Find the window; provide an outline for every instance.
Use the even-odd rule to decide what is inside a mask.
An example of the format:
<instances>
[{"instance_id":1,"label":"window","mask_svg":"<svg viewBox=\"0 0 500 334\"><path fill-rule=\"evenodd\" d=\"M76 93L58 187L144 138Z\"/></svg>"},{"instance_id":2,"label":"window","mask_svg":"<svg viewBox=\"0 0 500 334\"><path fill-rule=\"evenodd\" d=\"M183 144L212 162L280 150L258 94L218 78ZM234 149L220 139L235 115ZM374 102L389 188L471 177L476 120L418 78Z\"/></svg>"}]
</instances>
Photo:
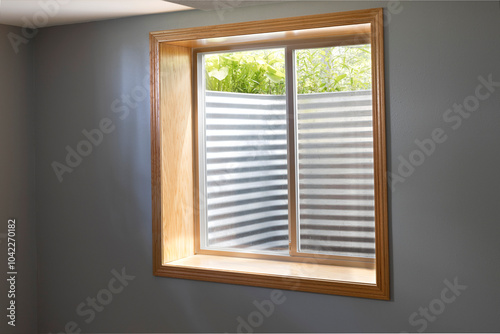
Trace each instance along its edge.
<instances>
[{"instance_id":1,"label":"window","mask_svg":"<svg viewBox=\"0 0 500 334\"><path fill-rule=\"evenodd\" d=\"M184 278L383 299L389 299L384 107L382 9L369 10L167 31L151 33L152 79L152 169L154 274L161 276Z\"/></svg>"}]
</instances>

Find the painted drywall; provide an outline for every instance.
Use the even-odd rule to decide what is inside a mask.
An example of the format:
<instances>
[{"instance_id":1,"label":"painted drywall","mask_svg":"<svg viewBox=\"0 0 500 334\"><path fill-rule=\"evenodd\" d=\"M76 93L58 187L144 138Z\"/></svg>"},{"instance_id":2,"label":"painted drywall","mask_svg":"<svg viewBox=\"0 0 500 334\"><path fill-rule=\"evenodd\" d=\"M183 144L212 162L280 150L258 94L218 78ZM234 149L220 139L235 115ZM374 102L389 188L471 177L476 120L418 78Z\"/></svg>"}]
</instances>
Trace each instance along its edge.
<instances>
[{"instance_id":1,"label":"painted drywall","mask_svg":"<svg viewBox=\"0 0 500 334\"><path fill-rule=\"evenodd\" d=\"M35 152L33 96L33 43L22 44L23 48L16 49L17 43L12 46L11 41L20 41L16 36L24 38L20 28L10 26L0 25L0 150L1 154L0 165L0 298L0 333L25 334L36 333L37 329L36 314L36 286L37 270L36 263L35 210ZM7 236L9 219L15 219L16 265L14 270L8 270L7 263L8 257ZM15 303L15 327L7 324L10 320L6 316L12 299ZM6 282L13 275L7 275L7 271L18 272L15 276L15 293L9 297L13 280Z\"/></svg>"},{"instance_id":2,"label":"painted drywall","mask_svg":"<svg viewBox=\"0 0 500 334\"><path fill-rule=\"evenodd\" d=\"M331 332L470 331L475 332L500 331L500 247L499 196L500 86L479 87L480 100L473 97L483 78L500 81L500 9L497 2L407 2L389 4L392 14L386 17L385 39L389 167L394 188L390 193L391 267L392 301L382 301L299 292L283 291L286 300L260 322L255 303L271 298L271 289L156 277L152 276L149 100L143 87L148 85L149 44L147 33L158 30L388 6L386 2L306 1L212 12L192 11L42 29L36 41L36 97L37 231L39 274L38 320L40 333L56 333L78 329L85 333L186 332L236 332L241 321L250 321L257 326L251 330L266 332ZM100 128L109 132L95 138L91 148L82 144L86 137L82 132ZM70 168L62 170L68 152L78 147L89 154L81 159L70 158ZM465 101L474 112L452 115L446 110ZM447 138L432 151L428 139L442 131ZM397 176L400 161L410 159L418 165ZM427 156L417 153L416 139L428 143ZM113 278L123 270L128 277L120 282ZM62 178L61 183L53 168L55 161Z\"/></svg>"}]
</instances>

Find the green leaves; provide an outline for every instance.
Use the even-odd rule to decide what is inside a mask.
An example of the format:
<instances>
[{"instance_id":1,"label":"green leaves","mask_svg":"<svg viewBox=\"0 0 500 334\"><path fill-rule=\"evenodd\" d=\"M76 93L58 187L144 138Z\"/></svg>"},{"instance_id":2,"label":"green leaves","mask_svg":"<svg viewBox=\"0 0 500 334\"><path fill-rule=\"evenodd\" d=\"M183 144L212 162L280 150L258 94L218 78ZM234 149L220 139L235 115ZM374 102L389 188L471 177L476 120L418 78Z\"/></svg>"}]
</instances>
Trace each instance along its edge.
<instances>
[{"instance_id":1,"label":"green leaves","mask_svg":"<svg viewBox=\"0 0 500 334\"><path fill-rule=\"evenodd\" d=\"M354 46L342 46L326 48L296 50L296 56L297 90L299 94L318 93L340 91L351 91L371 89L371 50L370 45L356 45Z\"/></svg>"},{"instance_id":2,"label":"green leaves","mask_svg":"<svg viewBox=\"0 0 500 334\"><path fill-rule=\"evenodd\" d=\"M285 91L284 58L284 49L274 49L272 50L261 50L205 55L205 63L207 86L208 90L262 94L284 95Z\"/></svg>"},{"instance_id":3,"label":"green leaves","mask_svg":"<svg viewBox=\"0 0 500 334\"><path fill-rule=\"evenodd\" d=\"M266 73L265 76L275 83L278 83L283 81L284 75L279 75L271 73Z\"/></svg>"},{"instance_id":4,"label":"green leaves","mask_svg":"<svg viewBox=\"0 0 500 334\"><path fill-rule=\"evenodd\" d=\"M208 73L209 76L221 81L225 79L229 73L229 69L228 67L224 67L219 70L218 69L214 69Z\"/></svg>"},{"instance_id":5,"label":"green leaves","mask_svg":"<svg viewBox=\"0 0 500 334\"><path fill-rule=\"evenodd\" d=\"M284 82L285 78L285 74L277 70L273 67L271 65L267 64L266 67L267 73L265 73L266 77L267 77L272 81L275 83L277 83Z\"/></svg>"},{"instance_id":6,"label":"green leaves","mask_svg":"<svg viewBox=\"0 0 500 334\"><path fill-rule=\"evenodd\" d=\"M339 82L346 77L347 77L347 74L342 74L340 75L335 78L334 79L334 84L337 85L338 85Z\"/></svg>"},{"instance_id":7,"label":"green leaves","mask_svg":"<svg viewBox=\"0 0 500 334\"><path fill-rule=\"evenodd\" d=\"M296 63L297 93L302 94L341 91L353 91L371 88L371 50L370 45L355 45L313 49L296 50ZM208 90L260 94L285 95L285 61L284 49L269 49L267 50L258 50L212 54L205 56L206 86Z\"/></svg>"}]
</instances>

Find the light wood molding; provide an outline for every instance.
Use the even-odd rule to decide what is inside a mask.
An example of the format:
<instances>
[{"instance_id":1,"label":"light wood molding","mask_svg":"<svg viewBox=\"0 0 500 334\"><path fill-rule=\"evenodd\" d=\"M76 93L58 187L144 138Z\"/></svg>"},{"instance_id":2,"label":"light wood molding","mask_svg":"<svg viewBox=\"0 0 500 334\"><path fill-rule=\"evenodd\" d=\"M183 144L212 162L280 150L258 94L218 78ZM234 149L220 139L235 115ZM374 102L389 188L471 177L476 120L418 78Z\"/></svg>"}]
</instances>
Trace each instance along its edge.
<instances>
[{"instance_id":1,"label":"light wood molding","mask_svg":"<svg viewBox=\"0 0 500 334\"><path fill-rule=\"evenodd\" d=\"M285 42L292 43L296 41L319 40L326 38L339 44L343 44L344 41L349 44L361 44L370 40L370 28L369 24L360 24L356 25L329 27L323 28L282 31L269 33L254 33L246 35L230 36L214 38L206 38L193 40L170 42L170 44L183 46L193 48L215 48L219 47L232 46L249 45L265 43L278 45Z\"/></svg>"},{"instance_id":2,"label":"light wood molding","mask_svg":"<svg viewBox=\"0 0 500 334\"><path fill-rule=\"evenodd\" d=\"M248 259L203 255L195 255L163 266L157 271L156 275L163 276L235 284L256 286L280 289L349 296L387 300L388 296L382 293L375 283L375 271L363 268L341 267L318 264L314 262L306 263L295 263L256 259Z\"/></svg>"},{"instance_id":3,"label":"light wood molding","mask_svg":"<svg viewBox=\"0 0 500 334\"><path fill-rule=\"evenodd\" d=\"M280 19L171 30L150 33L151 79L151 143L153 226L153 271L155 275L218 282L379 299L390 299L389 288L389 265L386 160L383 28L383 10L379 8L341 13L335 13ZM192 103L192 79L196 77L191 68L193 48L211 48L226 47L231 41L236 48L243 43L264 43L275 41L280 32L285 32L284 39L293 40L311 38L340 41L347 43L370 41L372 48L372 73L375 183L376 247L375 280L360 279L368 268L349 268L360 275L352 275L352 282L341 278L349 276L346 267L325 266L323 278L289 274L302 265L302 270L307 270L307 263L280 262L269 259L251 259L206 255L195 255L195 230L199 218L196 209L198 185L196 159L197 146L196 139L196 104ZM312 259L315 266L322 264L324 259ZM273 266L287 273L269 272ZM246 263L248 270L234 269ZM329 271L339 267L337 273ZM324 31L329 31L331 36L325 35ZM268 40L262 38L266 33Z\"/></svg>"},{"instance_id":4,"label":"light wood molding","mask_svg":"<svg viewBox=\"0 0 500 334\"><path fill-rule=\"evenodd\" d=\"M161 150L161 132L160 109L160 81L159 83L160 72L159 68L160 60L159 43L156 42L154 37L150 35L150 73L151 117L150 121L151 143L151 178L152 200L152 228L153 236L152 240L153 254L153 275L162 267L162 222L161 218L162 206L162 196L161 191L162 187L161 176L161 161L162 157Z\"/></svg>"},{"instance_id":5,"label":"light wood molding","mask_svg":"<svg viewBox=\"0 0 500 334\"><path fill-rule=\"evenodd\" d=\"M160 88L161 156L162 222L162 263L166 263L186 257L194 254L194 226L193 222L194 212L193 163L193 132L192 109L191 50L185 47L162 44L160 48Z\"/></svg>"},{"instance_id":6,"label":"light wood molding","mask_svg":"<svg viewBox=\"0 0 500 334\"><path fill-rule=\"evenodd\" d=\"M321 264L312 259L307 262L283 262L264 259L249 259L233 257L227 257L207 255L194 255L170 263L169 265L197 268L212 269L220 271L224 271L243 272L257 274L266 274L278 276L287 276L314 279L321 279L342 282L340 281L355 283L370 284L374 285L376 281L375 269L365 268L338 266Z\"/></svg>"},{"instance_id":7,"label":"light wood molding","mask_svg":"<svg viewBox=\"0 0 500 334\"><path fill-rule=\"evenodd\" d=\"M266 34L280 32L288 32L298 30L328 28L351 25L355 27L348 32L344 30L344 34L366 33L363 29L355 26L362 25L371 24L378 12L383 10L382 9L372 9L335 13L322 14L261 21L255 21L209 26L179 29L164 31L151 32L150 35L154 37L157 42L166 42L170 44L180 44L189 42L196 46L197 41L215 38L250 35L255 34Z\"/></svg>"},{"instance_id":8,"label":"light wood molding","mask_svg":"<svg viewBox=\"0 0 500 334\"><path fill-rule=\"evenodd\" d=\"M374 159L375 193L375 224L377 287L389 298L390 294L390 284L388 214L387 210L388 206L387 199L387 168L386 135L384 67L384 55L383 10L380 8L371 21L372 36L371 40L372 52L372 83L373 123Z\"/></svg>"}]
</instances>

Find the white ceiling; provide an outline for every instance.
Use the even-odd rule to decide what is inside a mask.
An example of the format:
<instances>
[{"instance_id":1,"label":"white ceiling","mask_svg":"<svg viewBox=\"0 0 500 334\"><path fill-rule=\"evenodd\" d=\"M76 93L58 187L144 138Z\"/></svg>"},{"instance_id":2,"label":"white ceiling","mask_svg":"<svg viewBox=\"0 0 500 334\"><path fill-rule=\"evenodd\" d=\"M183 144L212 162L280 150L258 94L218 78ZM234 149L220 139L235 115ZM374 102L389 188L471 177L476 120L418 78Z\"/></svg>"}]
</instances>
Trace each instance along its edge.
<instances>
[{"instance_id":1,"label":"white ceiling","mask_svg":"<svg viewBox=\"0 0 500 334\"><path fill-rule=\"evenodd\" d=\"M22 27L29 27L32 25L37 28L59 25L102 20L122 17L187 10L192 8L178 4L161 0L0 0L0 24L12 25Z\"/></svg>"}]
</instances>

